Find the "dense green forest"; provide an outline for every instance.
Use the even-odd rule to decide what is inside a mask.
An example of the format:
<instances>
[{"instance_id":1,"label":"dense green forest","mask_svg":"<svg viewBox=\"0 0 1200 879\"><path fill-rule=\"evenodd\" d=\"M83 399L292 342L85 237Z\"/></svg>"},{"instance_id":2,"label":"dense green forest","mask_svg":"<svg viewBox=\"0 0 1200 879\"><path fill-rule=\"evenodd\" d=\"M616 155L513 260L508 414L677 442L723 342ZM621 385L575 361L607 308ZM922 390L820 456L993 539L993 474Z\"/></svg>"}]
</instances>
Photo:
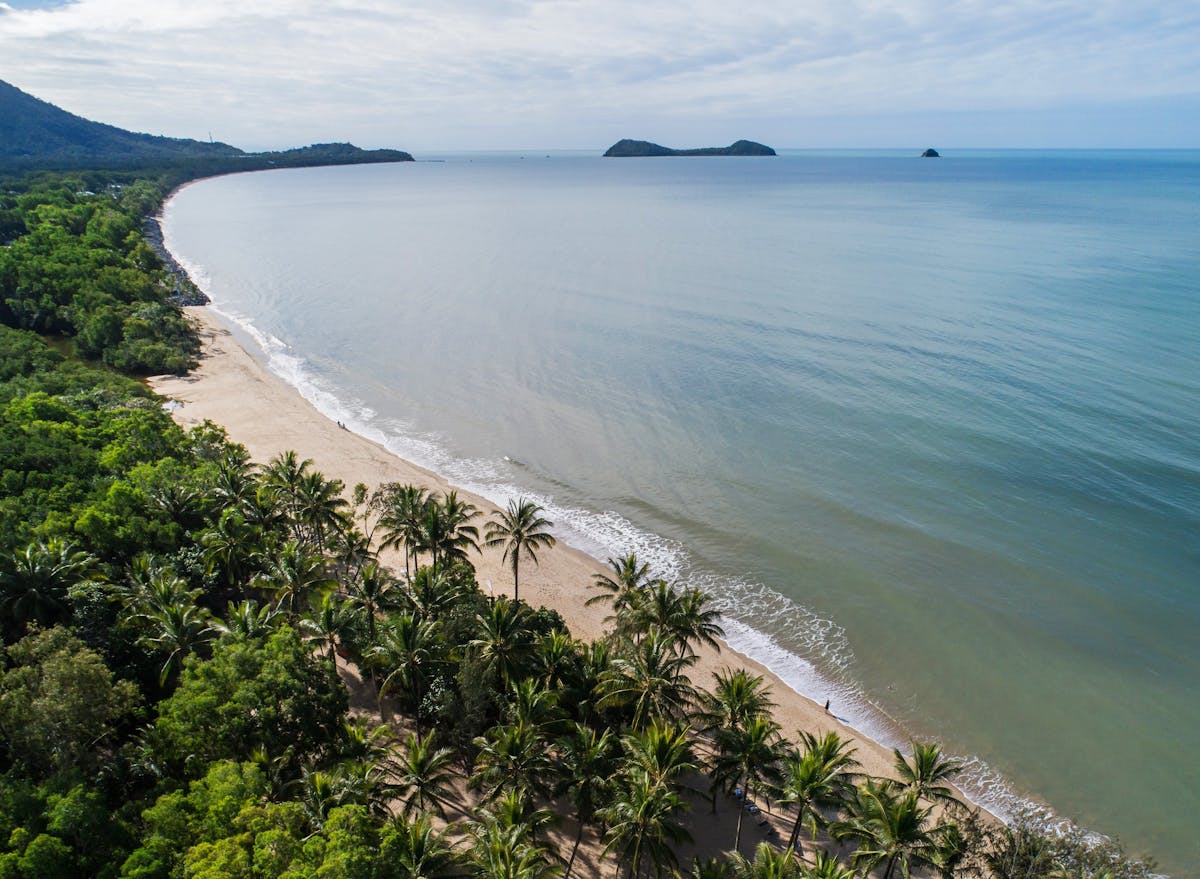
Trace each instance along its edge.
<instances>
[{"instance_id":1,"label":"dense green forest","mask_svg":"<svg viewBox=\"0 0 1200 879\"><path fill-rule=\"evenodd\" d=\"M914 743L890 781L861 775L850 741L779 728L763 679L732 667L709 681L690 679L698 647L720 636L720 620L702 591L657 580L634 555L618 559L590 587L611 612L609 635L593 644L575 639L556 612L480 592L471 562L481 544L504 550L514 579L553 541L537 506L523 500L488 518L457 496L408 485L344 486L287 451L257 464L215 424L184 431L134 375L188 369L198 354L196 334L170 299L174 288L140 230L179 172L36 174L0 184L0 635L0 879L282 877L535 879L581 873L580 844L604 851L603 870L619 877L719 877L982 876L991 879L1146 877L1151 867L1073 833L1048 834L1028 820L1004 829L980 821L949 786L960 766L934 745ZM688 818L718 803L740 816L718 848L748 852L690 861ZM375 711L351 712L346 679L362 679Z\"/></svg>"}]
</instances>

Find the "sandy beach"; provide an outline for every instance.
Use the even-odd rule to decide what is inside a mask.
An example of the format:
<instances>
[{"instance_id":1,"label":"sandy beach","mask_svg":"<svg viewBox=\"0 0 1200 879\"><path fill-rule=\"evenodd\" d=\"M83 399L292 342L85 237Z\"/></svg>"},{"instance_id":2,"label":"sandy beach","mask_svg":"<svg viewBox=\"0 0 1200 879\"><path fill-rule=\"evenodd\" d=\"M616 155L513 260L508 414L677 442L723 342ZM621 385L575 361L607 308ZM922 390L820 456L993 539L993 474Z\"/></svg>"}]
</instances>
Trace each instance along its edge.
<instances>
[{"instance_id":1,"label":"sandy beach","mask_svg":"<svg viewBox=\"0 0 1200 879\"><path fill-rule=\"evenodd\" d=\"M283 450L294 450L327 476L341 479L349 488L362 481L372 488L386 482L418 483L440 493L454 487L439 476L402 459L381 446L343 428L327 418L244 349L216 313L202 306L184 309L198 322L204 347L199 367L186 377L158 376L149 382L158 393L181 404L174 411L175 420L186 428L210 420L225 427L231 439L245 445L255 461L264 462ZM602 562L560 541L552 550L539 552L539 564L521 566L521 594L531 605L552 607L564 616L576 638L593 639L601 635L607 610L602 606L586 607L593 575L608 569ZM874 775L891 775L892 752L845 726L818 704L793 691L767 669L725 646L720 652L704 647L692 676L695 683L707 687L717 669L741 665L766 678L777 706L775 716L787 737L794 739L798 729L820 733L831 730L854 740L863 770ZM737 804L718 801L718 815L710 816L708 804L694 808L688 820L701 852L715 853L731 846ZM511 573L501 564L499 551L487 551L473 559L482 590L512 595ZM748 854L763 837L748 821L741 850ZM459 491L487 515L497 508L485 499ZM691 848L679 852L684 865L690 861ZM585 860L594 869L595 846ZM787 816L779 818L780 831L786 833Z\"/></svg>"}]
</instances>

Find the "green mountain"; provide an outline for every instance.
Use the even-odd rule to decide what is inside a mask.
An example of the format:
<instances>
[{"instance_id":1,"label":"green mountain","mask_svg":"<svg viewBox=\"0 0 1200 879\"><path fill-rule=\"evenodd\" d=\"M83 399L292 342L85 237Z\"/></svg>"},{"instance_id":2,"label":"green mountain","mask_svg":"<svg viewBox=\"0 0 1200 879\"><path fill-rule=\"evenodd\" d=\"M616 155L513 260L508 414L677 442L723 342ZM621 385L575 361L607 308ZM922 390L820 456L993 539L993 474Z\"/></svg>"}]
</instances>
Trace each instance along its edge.
<instances>
[{"instance_id":1,"label":"green mountain","mask_svg":"<svg viewBox=\"0 0 1200 879\"><path fill-rule=\"evenodd\" d=\"M158 136L127 131L113 126L88 120L32 96L0 80L0 167L15 169L50 168L111 168L182 165L207 173L218 173L223 170L252 170L266 167L373 162L413 161L410 154L394 150L362 150L350 144L323 144L275 153L248 153L228 144Z\"/></svg>"},{"instance_id":2,"label":"green mountain","mask_svg":"<svg viewBox=\"0 0 1200 879\"><path fill-rule=\"evenodd\" d=\"M727 147L714 147L690 149L672 149L651 142L628 139L622 139L611 147L604 153L604 157L651 157L674 156L776 156L775 150L762 144L746 140L739 140Z\"/></svg>"},{"instance_id":3,"label":"green mountain","mask_svg":"<svg viewBox=\"0 0 1200 879\"><path fill-rule=\"evenodd\" d=\"M131 132L105 124L87 120L34 97L0 80L0 158L13 159L69 160L126 159L148 160L241 155L242 151L225 143L205 143L193 140L159 137Z\"/></svg>"}]
</instances>

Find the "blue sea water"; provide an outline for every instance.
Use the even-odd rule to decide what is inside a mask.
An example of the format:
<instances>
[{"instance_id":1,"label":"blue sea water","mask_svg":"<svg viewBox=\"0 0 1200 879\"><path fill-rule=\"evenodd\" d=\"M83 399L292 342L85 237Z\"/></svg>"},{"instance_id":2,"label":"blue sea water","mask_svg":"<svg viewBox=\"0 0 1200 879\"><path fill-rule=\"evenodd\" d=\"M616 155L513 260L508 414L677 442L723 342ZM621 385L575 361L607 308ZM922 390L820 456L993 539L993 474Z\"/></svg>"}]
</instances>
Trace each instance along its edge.
<instances>
[{"instance_id":1,"label":"blue sea water","mask_svg":"<svg viewBox=\"0 0 1200 879\"><path fill-rule=\"evenodd\" d=\"M604 160L589 154L456 154L414 164L277 171L209 180L184 188L166 208L167 242L224 311L257 340L269 365L332 416L493 499L532 493L545 503L569 540L601 556L635 549L662 572L709 588L724 608L731 641L877 739L898 745L910 736L937 737L969 761L971 795L1003 813L1030 799L1158 858L1173 876L1200 874L1200 517L1200 152L968 152L920 161L909 152L788 152L775 159Z\"/></svg>"}]
</instances>

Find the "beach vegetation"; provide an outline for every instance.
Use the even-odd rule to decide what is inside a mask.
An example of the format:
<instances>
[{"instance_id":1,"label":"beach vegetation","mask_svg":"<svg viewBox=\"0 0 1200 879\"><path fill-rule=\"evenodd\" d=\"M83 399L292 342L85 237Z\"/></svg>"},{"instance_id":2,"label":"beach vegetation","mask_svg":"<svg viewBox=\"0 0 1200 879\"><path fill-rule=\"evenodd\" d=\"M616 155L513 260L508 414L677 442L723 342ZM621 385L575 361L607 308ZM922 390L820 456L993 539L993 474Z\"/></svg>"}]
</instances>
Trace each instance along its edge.
<instances>
[{"instance_id":1,"label":"beach vegetation","mask_svg":"<svg viewBox=\"0 0 1200 879\"><path fill-rule=\"evenodd\" d=\"M556 540L549 531L553 524L542 516L542 507L526 498L509 501L508 508L497 512L487 526L484 545L489 548L503 548L502 560L510 564L513 576L514 589L513 598L519 601L519 564L522 553L530 561L537 565L537 549L554 547Z\"/></svg>"},{"instance_id":2,"label":"beach vegetation","mask_svg":"<svg viewBox=\"0 0 1200 879\"><path fill-rule=\"evenodd\" d=\"M774 787L774 794L780 805L795 807L796 813L787 842L787 848L801 852L800 832L803 827L814 841L822 829L828 827L827 815L837 815L845 810L854 791L855 769L859 764L853 755L855 749L836 733L830 732L820 737L809 731L799 731L799 742L787 749L780 762L780 776Z\"/></svg>"}]
</instances>

